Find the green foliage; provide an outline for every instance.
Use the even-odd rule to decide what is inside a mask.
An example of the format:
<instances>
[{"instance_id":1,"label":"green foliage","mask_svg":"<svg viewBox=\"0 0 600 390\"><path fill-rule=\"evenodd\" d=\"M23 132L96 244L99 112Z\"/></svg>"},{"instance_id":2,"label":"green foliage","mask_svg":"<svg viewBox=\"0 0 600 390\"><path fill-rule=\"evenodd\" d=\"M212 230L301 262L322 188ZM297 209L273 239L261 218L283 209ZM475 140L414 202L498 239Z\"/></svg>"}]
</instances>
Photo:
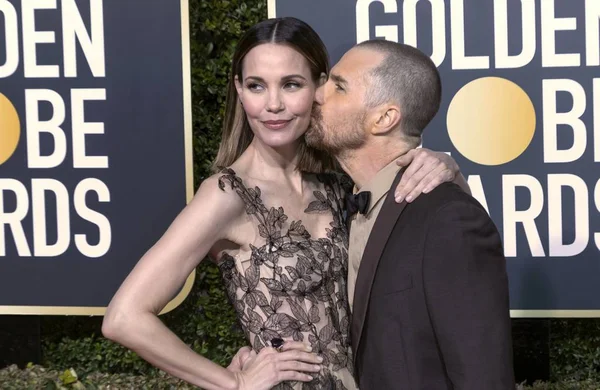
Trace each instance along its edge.
<instances>
[{"instance_id":1,"label":"green foliage","mask_svg":"<svg viewBox=\"0 0 600 390\"><path fill-rule=\"evenodd\" d=\"M98 373L82 374L72 369L68 369L64 371L49 370L39 366L30 366L25 369L21 370L14 366L0 370L0 388L8 390L34 389L53 390L78 390L82 389L91 390L139 389L143 390L168 389L180 389L184 390L197 388L163 373L154 376L145 376L126 374L112 374ZM589 381L568 381L557 383L536 383L531 386L516 386L516 390L599 390L600 382Z\"/></svg>"},{"instance_id":2,"label":"green foliage","mask_svg":"<svg viewBox=\"0 0 600 390\"><path fill-rule=\"evenodd\" d=\"M153 376L139 376L128 374L108 374L98 373L82 374L72 369L60 371L45 368L38 366L30 366L20 371L15 365L0 370L0 388L7 390L39 389L48 390L77 390L84 389L88 390L131 389L191 389L197 388L164 374Z\"/></svg>"},{"instance_id":3,"label":"green foliage","mask_svg":"<svg viewBox=\"0 0 600 390\"><path fill-rule=\"evenodd\" d=\"M195 297L196 302L195 306L200 309L194 320L195 326L195 333L192 346L194 350L213 361L225 366L229 364L233 356L239 348L248 344L238 324L236 315L226 296L222 283L221 275L217 268L207 263L199 268L198 275L202 282Z\"/></svg>"},{"instance_id":4,"label":"green foliage","mask_svg":"<svg viewBox=\"0 0 600 390\"><path fill-rule=\"evenodd\" d=\"M554 383L547 383L537 382L530 386L521 386L517 387L517 390L596 390L600 389L600 383L590 380L585 381L565 381Z\"/></svg>"},{"instance_id":5,"label":"green foliage","mask_svg":"<svg viewBox=\"0 0 600 390\"><path fill-rule=\"evenodd\" d=\"M224 106L231 61L237 41L248 28L267 17L267 5L265 0L210 0L206 1L192 0L190 4L190 21L193 107L195 178L197 183L209 175L209 169L218 147L224 111Z\"/></svg>"},{"instance_id":6,"label":"green foliage","mask_svg":"<svg viewBox=\"0 0 600 390\"><path fill-rule=\"evenodd\" d=\"M56 341L50 341L46 340L43 347L44 357L44 365L51 368L59 369L65 367L73 367L82 372L105 372L109 373L120 372L126 372L138 374L153 374L156 370L149 365L136 354L95 334L91 336L82 338L66 337Z\"/></svg>"},{"instance_id":7,"label":"green foliage","mask_svg":"<svg viewBox=\"0 0 600 390\"><path fill-rule=\"evenodd\" d=\"M569 320L560 320L552 321L551 326L551 371L554 379L561 379L580 380L589 379L600 381L600 319L571 319Z\"/></svg>"}]
</instances>

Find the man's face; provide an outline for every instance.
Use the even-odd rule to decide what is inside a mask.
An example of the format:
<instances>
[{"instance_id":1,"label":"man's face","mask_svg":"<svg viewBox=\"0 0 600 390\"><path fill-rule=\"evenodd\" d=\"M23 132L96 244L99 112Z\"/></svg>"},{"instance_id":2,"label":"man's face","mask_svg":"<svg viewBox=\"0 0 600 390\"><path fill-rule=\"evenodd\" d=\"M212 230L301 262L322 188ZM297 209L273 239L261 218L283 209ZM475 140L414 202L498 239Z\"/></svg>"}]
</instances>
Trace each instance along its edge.
<instances>
[{"instance_id":1,"label":"man's face","mask_svg":"<svg viewBox=\"0 0 600 390\"><path fill-rule=\"evenodd\" d=\"M360 148L367 141L368 126L366 122L368 110L365 106L365 96L369 86L369 72L381 63L383 55L377 52L360 48L355 48L348 51L333 68L327 82L317 90L313 109L311 125L305 136L307 142L310 146L328 151L336 155L344 151Z\"/></svg>"}]
</instances>

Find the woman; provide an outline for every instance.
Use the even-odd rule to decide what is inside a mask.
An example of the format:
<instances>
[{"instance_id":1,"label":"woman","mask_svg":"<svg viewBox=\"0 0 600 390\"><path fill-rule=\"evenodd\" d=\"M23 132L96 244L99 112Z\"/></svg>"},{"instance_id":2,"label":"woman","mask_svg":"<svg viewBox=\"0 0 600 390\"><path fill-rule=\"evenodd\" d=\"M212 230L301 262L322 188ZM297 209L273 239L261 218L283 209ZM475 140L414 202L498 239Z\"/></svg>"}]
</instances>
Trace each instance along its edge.
<instances>
[{"instance_id":1,"label":"woman","mask_svg":"<svg viewBox=\"0 0 600 390\"><path fill-rule=\"evenodd\" d=\"M356 389L352 375L346 283L348 234L343 218L344 180L342 175L330 173L336 166L331 156L306 147L303 136L309 125L314 94L329 69L326 49L316 33L306 24L294 18L266 20L251 28L240 41L234 55L222 141L215 165L228 167L203 182L194 198L175 220L164 235L142 258L117 292L107 311L103 326L105 336L126 346L157 367L204 389L269 389L276 385L283 389ZM190 273L206 255L221 268L228 293L254 352L245 354L237 369L225 369L196 354L162 324L157 315L178 290ZM454 176L437 157L406 173L421 184L405 186L404 191L415 190L414 196L427 185L431 187ZM277 350L272 347L280 338L287 341Z\"/></svg>"}]
</instances>

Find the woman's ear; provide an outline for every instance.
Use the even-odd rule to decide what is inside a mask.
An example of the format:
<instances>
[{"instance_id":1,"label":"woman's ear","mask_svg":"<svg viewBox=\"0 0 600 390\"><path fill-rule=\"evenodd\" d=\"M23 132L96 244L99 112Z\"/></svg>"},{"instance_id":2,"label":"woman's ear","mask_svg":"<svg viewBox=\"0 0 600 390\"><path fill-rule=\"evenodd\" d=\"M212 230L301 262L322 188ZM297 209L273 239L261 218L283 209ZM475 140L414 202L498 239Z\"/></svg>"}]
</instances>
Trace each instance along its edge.
<instances>
[{"instance_id":1,"label":"woman's ear","mask_svg":"<svg viewBox=\"0 0 600 390\"><path fill-rule=\"evenodd\" d=\"M321 87L322 86L327 82L328 78L327 74L323 72L322 72L319 78L318 84L317 87Z\"/></svg>"},{"instance_id":2,"label":"woman's ear","mask_svg":"<svg viewBox=\"0 0 600 390\"><path fill-rule=\"evenodd\" d=\"M241 97L243 88L242 87L241 83L237 75L234 77L234 81L237 92L239 97Z\"/></svg>"}]
</instances>

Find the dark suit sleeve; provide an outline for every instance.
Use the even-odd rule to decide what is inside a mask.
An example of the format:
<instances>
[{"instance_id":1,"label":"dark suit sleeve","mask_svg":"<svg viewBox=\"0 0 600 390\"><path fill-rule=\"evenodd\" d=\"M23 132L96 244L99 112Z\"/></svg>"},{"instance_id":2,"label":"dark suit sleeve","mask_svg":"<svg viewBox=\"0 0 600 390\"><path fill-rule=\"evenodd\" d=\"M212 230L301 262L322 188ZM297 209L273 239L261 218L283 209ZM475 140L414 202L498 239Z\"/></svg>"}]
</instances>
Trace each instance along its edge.
<instances>
[{"instance_id":1,"label":"dark suit sleeve","mask_svg":"<svg viewBox=\"0 0 600 390\"><path fill-rule=\"evenodd\" d=\"M496 227L483 209L466 201L453 201L437 211L428 229L424 250L423 273L425 293L430 317L447 372L456 390L515 390L512 361L512 347L506 267L501 241Z\"/></svg>"}]
</instances>

